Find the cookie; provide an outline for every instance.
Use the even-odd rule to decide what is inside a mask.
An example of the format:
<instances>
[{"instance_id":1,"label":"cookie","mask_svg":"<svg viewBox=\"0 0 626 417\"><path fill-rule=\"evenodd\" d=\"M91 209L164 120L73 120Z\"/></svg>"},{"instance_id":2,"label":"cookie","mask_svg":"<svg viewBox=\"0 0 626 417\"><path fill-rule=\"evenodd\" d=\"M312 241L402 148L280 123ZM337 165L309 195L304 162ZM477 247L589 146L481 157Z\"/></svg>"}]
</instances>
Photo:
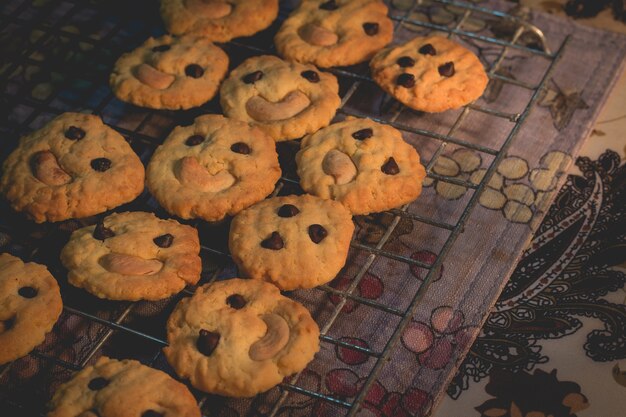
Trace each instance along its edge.
<instances>
[{"instance_id":1,"label":"cookie","mask_svg":"<svg viewBox=\"0 0 626 417\"><path fill-rule=\"evenodd\" d=\"M275 43L278 53L286 59L303 63L312 63L320 67L342 66L356 64L368 60L379 50L391 42L393 35L393 24L387 16L387 7L381 0L303 0L300 5L284 22L275 37Z\"/></svg>"},{"instance_id":2,"label":"cookie","mask_svg":"<svg viewBox=\"0 0 626 417\"><path fill-rule=\"evenodd\" d=\"M164 417L168 416L187 417L200 417L201 413L195 399L186 386L172 378L164 372L146 366L135 360L116 360L101 356L95 365L86 367L75 375L72 379L58 387L49 405L50 410L46 417L95 417L99 416L114 417Z\"/></svg>"},{"instance_id":3,"label":"cookie","mask_svg":"<svg viewBox=\"0 0 626 417\"><path fill-rule=\"evenodd\" d=\"M373 78L384 90L406 106L425 112L439 112L460 107L470 103L480 97L487 86L488 78L481 62L473 53L462 46L444 37L437 36L417 37L406 43L380 52L369 62Z\"/></svg>"},{"instance_id":4,"label":"cookie","mask_svg":"<svg viewBox=\"0 0 626 417\"><path fill-rule=\"evenodd\" d=\"M220 100L224 113L229 117L255 124L277 141L283 141L299 138L329 124L340 104L337 79L331 74L319 71L314 66L287 62L273 56L260 56L247 59L228 76L220 90Z\"/></svg>"},{"instance_id":5,"label":"cookie","mask_svg":"<svg viewBox=\"0 0 626 417\"><path fill-rule=\"evenodd\" d=\"M298 288L311 288L325 283L333 279L345 264L354 227L350 212L340 203L308 195L297 196L296 195L266 199L243 211L236 216L231 224L229 239L230 252L239 269L240 275L271 282L284 290L292 290Z\"/></svg>"},{"instance_id":6,"label":"cookie","mask_svg":"<svg viewBox=\"0 0 626 417\"><path fill-rule=\"evenodd\" d=\"M214 97L228 69L229 59L225 52L205 38L191 35L179 37L165 35L159 38L150 38L132 52L124 54L118 59L110 76L110 85L117 98L135 105L155 109L188 109L202 105Z\"/></svg>"},{"instance_id":7,"label":"cookie","mask_svg":"<svg viewBox=\"0 0 626 417\"><path fill-rule=\"evenodd\" d=\"M76 113L64 113L54 119L42 128L21 139L19 145L4 162L0 188L15 210L24 211L38 223L46 221L58 221L95 215L130 201L137 197L144 189L144 168L139 158L120 134L102 123L101 119L95 115Z\"/></svg>"},{"instance_id":8,"label":"cookie","mask_svg":"<svg viewBox=\"0 0 626 417\"><path fill-rule=\"evenodd\" d=\"M165 298L180 291L187 285L196 284L200 277L202 267L199 255L200 247L197 230L191 226L183 225L174 220L165 220L157 218L154 214L143 212L112 213L100 223L82 228L73 232L68 242L61 252L61 261L68 270L68 280L72 285L82 288L101 298L117 300L156 300Z\"/></svg>"},{"instance_id":9,"label":"cookie","mask_svg":"<svg viewBox=\"0 0 626 417\"><path fill-rule=\"evenodd\" d=\"M274 141L259 129L246 123L216 115L206 115L196 118L192 126L176 127L161 146L157 148L147 168L147 183L151 192L162 206L169 212L183 218L201 218L208 221L218 221L229 215L233 215L267 196L273 191L276 182L280 177L281 173Z\"/></svg>"},{"instance_id":10,"label":"cookie","mask_svg":"<svg viewBox=\"0 0 626 417\"><path fill-rule=\"evenodd\" d=\"M302 188L307 192L325 199L331 199L341 202L354 214L365 214L382 211L397 207L413 201L420 195L425 172L417 152L412 146L404 141L400 132L389 125L380 124L368 119L352 119L334 124L302 139L300 151L296 154L297 170Z\"/></svg>"},{"instance_id":11,"label":"cookie","mask_svg":"<svg viewBox=\"0 0 626 417\"><path fill-rule=\"evenodd\" d=\"M319 349L319 328L304 306L281 295L278 288L268 283L255 280L232 279L199 287L193 297L184 299L177 305L167 322L167 338L169 346L163 349L167 360L181 378L188 378L193 386L205 392L235 397L250 397L267 390L282 382L283 378L303 369Z\"/></svg>"},{"instance_id":12,"label":"cookie","mask_svg":"<svg viewBox=\"0 0 626 417\"><path fill-rule=\"evenodd\" d=\"M26 355L38 345L44 341L46 333L52 329L62 311L62 302L58 284L45 266L34 263L24 263L20 259L3 252L0 257L0 364L6 363Z\"/></svg>"},{"instance_id":13,"label":"cookie","mask_svg":"<svg viewBox=\"0 0 626 417\"><path fill-rule=\"evenodd\" d=\"M203 36L210 40L217 42L225 42L238 37L250 36L268 27L276 18L278 14L278 0L231 0L227 1L219 0L161 0L160 12L168 32L177 35L189 33Z\"/></svg>"}]
</instances>

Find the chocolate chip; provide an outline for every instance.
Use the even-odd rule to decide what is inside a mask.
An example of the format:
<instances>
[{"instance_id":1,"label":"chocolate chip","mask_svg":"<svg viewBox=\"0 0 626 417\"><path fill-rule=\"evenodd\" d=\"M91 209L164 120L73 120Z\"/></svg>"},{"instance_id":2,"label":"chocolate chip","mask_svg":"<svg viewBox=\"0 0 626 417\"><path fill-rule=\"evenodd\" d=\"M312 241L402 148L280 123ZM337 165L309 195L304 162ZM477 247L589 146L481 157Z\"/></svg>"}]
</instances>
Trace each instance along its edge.
<instances>
[{"instance_id":1,"label":"chocolate chip","mask_svg":"<svg viewBox=\"0 0 626 417\"><path fill-rule=\"evenodd\" d=\"M70 126L65 132L65 137L71 140L80 140L84 138L86 133L84 130L78 127L74 126Z\"/></svg>"},{"instance_id":2,"label":"chocolate chip","mask_svg":"<svg viewBox=\"0 0 626 417\"><path fill-rule=\"evenodd\" d=\"M96 158L91 161L91 167L96 171L100 172L104 172L111 168L112 163L109 159L105 158Z\"/></svg>"},{"instance_id":3,"label":"chocolate chip","mask_svg":"<svg viewBox=\"0 0 626 417\"><path fill-rule=\"evenodd\" d=\"M326 2L321 4L319 7L320 9L327 10L331 10L329 11L336 10L339 6L336 4L335 0L330 0Z\"/></svg>"},{"instance_id":4,"label":"chocolate chip","mask_svg":"<svg viewBox=\"0 0 626 417\"><path fill-rule=\"evenodd\" d=\"M234 294L230 296L229 296L226 301L229 306L235 309L240 309L244 307L247 303L245 299L242 295L238 294Z\"/></svg>"},{"instance_id":5,"label":"chocolate chip","mask_svg":"<svg viewBox=\"0 0 626 417\"><path fill-rule=\"evenodd\" d=\"M167 51L172 47L169 45L159 45L152 48L153 53L154 52L163 52Z\"/></svg>"},{"instance_id":6,"label":"chocolate chip","mask_svg":"<svg viewBox=\"0 0 626 417\"><path fill-rule=\"evenodd\" d=\"M88 388L95 391L95 390L99 390L105 387L110 383L107 379L100 377L99 377L92 379L88 384Z\"/></svg>"},{"instance_id":7,"label":"chocolate chip","mask_svg":"<svg viewBox=\"0 0 626 417\"><path fill-rule=\"evenodd\" d=\"M301 73L301 76L308 80L309 82L314 83L318 83L320 80L319 74L317 72L310 70L306 70Z\"/></svg>"},{"instance_id":8,"label":"chocolate chip","mask_svg":"<svg viewBox=\"0 0 626 417\"><path fill-rule=\"evenodd\" d=\"M161 235L153 239L153 242L158 246L162 248L168 248L172 245L174 237L174 236L168 233L168 234Z\"/></svg>"},{"instance_id":9,"label":"chocolate chip","mask_svg":"<svg viewBox=\"0 0 626 417\"><path fill-rule=\"evenodd\" d=\"M396 62L399 66L404 68L409 67L413 67L415 64L415 60L412 58L408 56L401 56Z\"/></svg>"},{"instance_id":10,"label":"chocolate chip","mask_svg":"<svg viewBox=\"0 0 626 417\"><path fill-rule=\"evenodd\" d=\"M28 286L25 286L18 289L18 294L23 297L26 298L33 298L38 294L38 290L32 287Z\"/></svg>"},{"instance_id":11,"label":"chocolate chip","mask_svg":"<svg viewBox=\"0 0 626 417\"><path fill-rule=\"evenodd\" d=\"M185 144L188 146L195 146L203 142L205 139L203 136L199 135L191 135L185 142Z\"/></svg>"},{"instance_id":12,"label":"chocolate chip","mask_svg":"<svg viewBox=\"0 0 626 417\"><path fill-rule=\"evenodd\" d=\"M278 232L274 231L270 236L261 242L261 246L266 249L279 250L283 248L284 247L284 243L282 238Z\"/></svg>"},{"instance_id":13,"label":"chocolate chip","mask_svg":"<svg viewBox=\"0 0 626 417\"><path fill-rule=\"evenodd\" d=\"M202 77L204 73L204 69L200 66L196 64L189 64L185 69L185 74L190 77L194 78L198 78Z\"/></svg>"},{"instance_id":14,"label":"chocolate chip","mask_svg":"<svg viewBox=\"0 0 626 417\"><path fill-rule=\"evenodd\" d=\"M98 223L95 228L93 233L93 237L98 240L104 241L107 237L108 238L115 236L115 233L110 229L105 227L103 223Z\"/></svg>"},{"instance_id":15,"label":"chocolate chip","mask_svg":"<svg viewBox=\"0 0 626 417\"><path fill-rule=\"evenodd\" d=\"M365 33L369 36L375 36L379 31L379 24L375 22L367 22L362 25Z\"/></svg>"},{"instance_id":16,"label":"chocolate chip","mask_svg":"<svg viewBox=\"0 0 626 417\"><path fill-rule=\"evenodd\" d=\"M455 73L454 63L452 62L448 62L438 67L438 71L441 76L448 77L452 77Z\"/></svg>"},{"instance_id":17,"label":"chocolate chip","mask_svg":"<svg viewBox=\"0 0 626 417\"><path fill-rule=\"evenodd\" d=\"M199 352L207 356L210 356L217 346L219 342L220 338L220 334L216 332L212 332L202 329L201 328L196 344L196 346Z\"/></svg>"},{"instance_id":18,"label":"chocolate chip","mask_svg":"<svg viewBox=\"0 0 626 417\"><path fill-rule=\"evenodd\" d=\"M390 157L385 164L381 167L381 171L388 175L394 175L399 174L400 170L394 158Z\"/></svg>"},{"instance_id":19,"label":"chocolate chip","mask_svg":"<svg viewBox=\"0 0 626 417\"><path fill-rule=\"evenodd\" d=\"M3 321L2 323L3 325L3 331L7 331L14 327L16 319L16 318L17 317L13 316L8 319Z\"/></svg>"},{"instance_id":20,"label":"chocolate chip","mask_svg":"<svg viewBox=\"0 0 626 417\"><path fill-rule=\"evenodd\" d=\"M425 44L420 48L418 52L423 55L430 55L434 56L436 55L436 51L432 44Z\"/></svg>"},{"instance_id":21,"label":"chocolate chip","mask_svg":"<svg viewBox=\"0 0 626 417\"><path fill-rule=\"evenodd\" d=\"M231 151L241 154L246 154L244 155L250 154L251 150L249 146L245 143L241 142L237 142L230 147Z\"/></svg>"},{"instance_id":22,"label":"chocolate chip","mask_svg":"<svg viewBox=\"0 0 626 417\"><path fill-rule=\"evenodd\" d=\"M406 73L404 73L399 75L396 81L397 84L404 87L409 88L413 87L415 84L415 79L414 75Z\"/></svg>"},{"instance_id":23,"label":"chocolate chip","mask_svg":"<svg viewBox=\"0 0 626 417\"><path fill-rule=\"evenodd\" d=\"M328 234L327 230L322 226L318 224L314 224L309 226L308 231L309 236L313 242L317 244L321 242Z\"/></svg>"},{"instance_id":24,"label":"chocolate chip","mask_svg":"<svg viewBox=\"0 0 626 417\"><path fill-rule=\"evenodd\" d=\"M359 140L364 140L373 136L373 131L371 128L367 128L354 132L352 135L353 138Z\"/></svg>"},{"instance_id":25,"label":"chocolate chip","mask_svg":"<svg viewBox=\"0 0 626 417\"><path fill-rule=\"evenodd\" d=\"M285 204L280 207L278 211L278 216L284 218L292 217L296 215L300 212L298 208L296 206L289 204Z\"/></svg>"},{"instance_id":26,"label":"chocolate chip","mask_svg":"<svg viewBox=\"0 0 626 417\"><path fill-rule=\"evenodd\" d=\"M141 416L142 417L164 417L164 414L158 412L153 410L148 410L144 412L143 412Z\"/></svg>"},{"instance_id":27,"label":"chocolate chip","mask_svg":"<svg viewBox=\"0 0 626 417\"><path fill-rule=\"evenodd\" d=\"M242 79L245 84L252 84L258 81L263 78L264 74L263 72L259 70L259 71L252 72L245 75Z\"/></svg>"}]
</instances>

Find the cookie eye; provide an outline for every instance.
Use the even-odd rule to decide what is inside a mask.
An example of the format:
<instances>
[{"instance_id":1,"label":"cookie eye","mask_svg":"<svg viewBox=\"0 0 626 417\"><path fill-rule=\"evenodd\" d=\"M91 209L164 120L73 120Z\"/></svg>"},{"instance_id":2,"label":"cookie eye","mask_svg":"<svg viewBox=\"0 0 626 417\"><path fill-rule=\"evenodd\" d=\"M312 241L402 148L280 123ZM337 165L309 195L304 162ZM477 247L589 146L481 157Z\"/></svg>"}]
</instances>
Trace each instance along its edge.
<instances>
[{"instance_id":1,"label":"cookie eye","mask_svg":"<svg viewBox=\"0 0 626 417\"><path fill-rule=\"evenodd\" d=\"M335 0L329 0L319 6L320 9L324 10L328 10L330 11L338 9L339 6L337 5Z\"/></svg>"},{"instance_id":2,"label":"cookie eye","mask_svg":"<svg viewBox=\"0 0 626 417\"><path fill-rule=\"evenodd\" d=\"M409 67L413 67L415 64L415 60L408 56L402 56L404 57L400 57L396 62L399 66L404 68Z\"/></svg>"},{"instance_id":3,"label":"cookie eye","mask_svg":"<svg viewBox=\"0 0 626 417\"><path fill-rule=\"evenodd\" d=\"M249 146L245 143L241 142L237 142L230 147L231 151L241 154L246 154L244 155L250 154L251 150Z\"/></svg>"},{"instance_id":4,"label":"cookie eye","mask_svg":"<svg viewBox=\"0 0 626 417\"><path fill-rule=\"evenodd\" d=\"M28 298L29 299L33 298L38 294L38 290L32 287L28 286L25 286L18 289L18 294L24 298Z\"/></svg>"},{"instance_id":5,"label":"cookie eye","mask_svg":"<svg viewBox=\"0 0 626 417\"><path fill-rule=\"evenodd\" d=\"M105 227L103 223L98 223L95 228L92 236L96 239L99 240L103 241L107 238L114 237L115 233L110 229Z\"/></svg>"},{"instance_id":6,"label":"cookie eye","mask_svg":"<svg viewBox=\"0 0 626 417\"><path fill-rule=\"evenodd\" d=\"M309 81L309 82L314 83L318 83L320 80L319 74L317 72L310 70L306 70L301 73L301 76Z\"/></svg>"},{"instance_id":7,"label":"cookie eye","mask_svg":"<svg viewBox=\"0 0 626 417\"><path fill-rule=\"evenodd\" d=\"M394 158L390 157L385 164L382 165L381 170L384 173L388 175L394 175L399 174L400 170Z\"/></svg>"},{"instance_id":8,"label":"cookie eye","mask_svg":"<svg viewBox=\"0 0 626 417\"><path fill-rule=\"evenodd\" d=\"M172 245L174 237L170 234L169 233L157 237L153 239L153 242L158 246L162 248L168 248Z\"/></svg>"},{"instance_id":9,"label":"cookie eye","mask_svg":"<svg viewBox=\"0 0 626 417\"><path fill-rule=\"evenodd\" d=\"M281 206L278 211L277 213L279 217L285 218L292 217L296 215L300 212L298 208L295 206L290 204L286 204L282 206Z\"/></svg>"},{"instance_id":10,"label":"cookie eye","mask_svg":"<svg viewBox=\"0 0 626 417\"><path fill-rule=\"evenodd\" d=\"M246 74L243 78L242 76L242 81L246 84L252 84L259 80L263 78L264 74L262 71L257 71Z\"/></svg>"},{"instance_id":11,"label":"cookie eye","mask_svg":"<svg viewBox=\"0 0 626 417\"><path fill-rule=\"evenodd\" d=\"M363 140L369 138L373 136L373 131L371 128L367 128L354 132L352 135L353 138L359 140Z\"/></svg>"},{"instance_id":12,"label":"cookie eye","mask_svg":"<svg viewBox=\"0 0 626 417\"><path fill-rule=\"evenodd\" d=\"M404 87L409 88L413 87L415 84L415 79L414 75L406 73L405 73L398 75L396 82L399 85Z\"/></svg>"},{"instance_id":13,"label":"cookie eye","mask_svg":"<svg viewBox=\"0 0 626 417\"><path fill-rule=\"evenodd\" d=\"M430 55L434 56L436 55L436 51L432 44L425 44L420 48L418 52L423 55Z\"/></svg>"},{"instance_id":14,"label":"cookie eye","mask_svg":"<svg viewBox=\"0 0 626 417\"><path fill-rule=\"evenodd\" d=\"M379 24L375 22L367 22L362 25L365 33L369 36L375 36L379 31Z\"/></svg>"},{"instance_id":15,"label":"cookie eye","mask_svg":"<svg viewBox=\"0 0 626 417\"><path fill-rule=\"evenodd\" d=\"M67 139L74 140L80 140L84 138L86 133L83 129L80 128L75 126L70 126L65 132L64 134Z\"/></svg>"},{"instance_id":16,"label":"cookie eye","mask_svg":"<svg viewBox=\"0 0 626 417\"><path fill-rule=\"evenodd\" d=\"M144 412L143 412L141 416L142 417L164 417L164 414L157 412L153 410L148 410Z\"/></svg>"},{"instance_id":17,"label":"cookie eye","mask_svg":"<svg viewBox=\"0 0 626 417\"><path fill-rule=\"evenodd\" d=\"M321 242L328 234L327 230L322 226L318 224L314 224L309 226L308 231L309 236L312 241L317 244Z\"/></svg>"},{"instance_id":18,"label":"cookie eye","mask_svg":"<svg viewBox=\"0 0 626 417\"><path fill-rule=\"evenodd\" d=\"M93 379L88 383L88 388L95 391L101 389L105 387L110 383L107 379L100 377L98 377Z\"/></svg>"},{"instance_id":19,"label":"cookie eye","mask_svg":"<svg viewBox=\"0 0 626 417\"><path fill-rule=\"evenodd\" d=\"M452 62L448 62L438 67L438 71L441 76L448 77L452 77L455 73L454 63Z\"/></svg>"},{"instance_id":20,"label":"cookie eye","mask_svg":"<svg viewBox=\"0 0 626 417\"><path fill-rule=\"evenodd\" d=\"M282 238L278 232L274 231L269 237L265 239L261 242L261 246L266 249L277 250L281 250L284 246L284 242Z\"/></svg>"},{"instance_id":21,"label":"cookie eye","mask_svg":"<svg viewBox=\"0 0 626 417\"><path fill-rule=\"evenodd\" d=\"M111 168L112 163L109 159L105 158L96 158L91 161L91 167L96 171L100 172L104 172Z\"/></svg>"},{"instance_id":22,"label":"cookie eye","mask_svg":"<svg viewBox=\"0 0 626 417\"><path fill-rule=\"evenodd\" d=\"M227 304L232 308L236 309L240 309L244 307L247 303L245 299L242 295L238 294L234 294L229 296L226 300Z\"/></svg>"},{"instance_id":23,"label":"cookie eye","mask_svg":"<svg viewBox=\"0 0 626 417\"><path fill-rule=\"evenodd\" d=\"M220 338L220 334L216 332L212 332L202 329L201 328L196 344L196 346L199 352L207 356L210 356L217 346L219 342Z\"/></svg>"},{"instance_id":24,"label":"cookie eye","mask_svg":"<svg viewBox=\"0 0 626 417\"><path fill-rule=\"evenodd\" d=\"M172 47L169 45L159 45L152 48L153 53L154 52L163 52L167 51Z\"/></svg>"},{"instance_id":25,"label":"cookie eye","mask_svg":"<svg viewBox=\"0 0 626 417\"><path fill-rule=\"evenodd\" d=\"M185 142L185 144L188 146L194 146L198 145L204 141L205 139L203 136L199 135L191 135Z\"/></svg>"},{"instance_id":26,"label":"cookie eye","mask_svg":"<svg viewBox=\"0 0 626 417\"><path fill-rule=\"evenodd\" d=\"M191 64L185 67L185 74L190 77L195 78L199 78L203 76L204 72L203 68L200 66L196 64Z\"/></svg>"}]
</instances>

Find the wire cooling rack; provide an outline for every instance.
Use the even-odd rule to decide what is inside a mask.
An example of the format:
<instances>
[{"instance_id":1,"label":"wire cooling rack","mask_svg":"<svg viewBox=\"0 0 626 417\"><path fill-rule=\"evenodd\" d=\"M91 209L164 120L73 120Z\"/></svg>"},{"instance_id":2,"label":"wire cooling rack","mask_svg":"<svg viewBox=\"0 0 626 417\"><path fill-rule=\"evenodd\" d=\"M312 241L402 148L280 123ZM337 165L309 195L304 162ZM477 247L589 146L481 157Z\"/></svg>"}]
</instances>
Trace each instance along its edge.
<instances>
[{"instance_id":1,"label":"wire cooling rack","mask_svg":"<svg viewBox=\"0 0 626 417\"><path fill-rule=\"evenodd\" d=\"M551 52L540 30L520 18L475 4L446 0L414 1L410 6L392 9L391 15L397 31L408 27L421 33L436 31L467 42L477 42L498 51L486 65L491 83L509 84L527 91L529 97L522 111L512 112L473 103L463 108L443 133L400 121L400 116L415 113L387 97L375 111L361 111L347 104L361 88L374 86L365 65L329 70L339 78L342 100L337 119L349 116L367 117L392 126L405 133L433 139L437 145L426 165L429 178L475 190L456 220L443 220L410 211L407 206L386 212L391 219L377 244L364 243L355 238L351 244L352 250L367 254L346 288L326 284L311 291L320 291L335 298L334 308L320 325L322 343L355 351L375 359L374 365L352 400L299 386L300 374L288 379L278 387L272 406L262 415L278 416L291 395L302 395L332 404L339 414L355 416L414 313L430 282L463 229L482 192L541 94L569 39ZM108 73L118 56L140 44L149 36L163 34L156 1L136 1L131 8L120 1L50 0L46 1L12 0L2 6L0 39L6 52L0 69L2 142L0 156L2 161L16 145L19 136L35 129L63 111L91 110L124 136L145 163L175 125L190 123L199 114L220 112L216 99L197 109L181 112L140 109L117 102L107 85ZM156 367L166 367L160 349L166 345L163 328L167 316L181 297L193 294L194 287L160 303L122 303L97 299L68 285L57 255L73 229L98 221L102 216L53 224L36 225L11 210L5 201L0 206L0 249L47 265L60 282L64 303L64 313L48 340L28 356L0 367L0 416L44 415L46 402L55 388L102 353L141 358L143 362ZM406 308L398 308L358 295L357 287L377 258L383 258L428 270L427 274ZM382 349L366 348L332 336L329 331L348 303L363 304L400 320ZM426 262L385 249L385 244L402 220L445 230L449 235L433 262ZM202 222L192 222L200 231L204 269L200 285L235 274L226 248L228 224L209 225ZM484 179L479 184L432 172L437 160L449 144L492 157ZM510 122L513 127L501 146L492 147L460 138L456 133L474 111ZM278 20L270 28L251 38L241 39L222 45L231 58L231 69L248 56L275 53L271 38L294 5L283 1ZM503 62L509 53L524 53L545 61L545 70L540 80L534 83L517 79L500 70ZM297 142L278 144L283 175L273 194L300 193L292 157L298 146ZM508 28L508 36L491 37L465 28L476 18L488 20ZM136 201L115 210L147 210L166 215L145 192ZM454 19L445 23L421 18L420 11L434 6L451 11ZM219 415L220 399L194 391L205 415ZM146 311L149 321L132 320L132 315ZM138 345L149 346L147 355ZM531 36L532 42L520 40Z\"/></svg>"}]
</instances>

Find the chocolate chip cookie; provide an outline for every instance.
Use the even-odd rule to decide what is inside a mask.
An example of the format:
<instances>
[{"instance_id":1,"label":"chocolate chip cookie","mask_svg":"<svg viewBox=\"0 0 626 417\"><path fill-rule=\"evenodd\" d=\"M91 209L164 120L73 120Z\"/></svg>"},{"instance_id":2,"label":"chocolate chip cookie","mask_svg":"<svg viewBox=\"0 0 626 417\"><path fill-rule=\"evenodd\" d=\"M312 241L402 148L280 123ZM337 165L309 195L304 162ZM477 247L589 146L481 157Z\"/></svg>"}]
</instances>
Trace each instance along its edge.
<instances>
[{"instance_id":1,"label":"chocolate chip cookie","mask_svg":"<svg viewBox=\"0 0 626 417\"><path fill-rule=\"evenodd\" d=\"M165 298L180 291L187 285L193 285L199 280L201 270L200 247L197 230L191 226L183 225L174 220L162 220L151 213L141 212L112 213L96 225L88 226L74 231L61 253L61 261L68 270L68 281L73 285L84 289L101 298L117 300L156 300Z\"/></svg>"},{"instance_id":2,"label":"chocolate chip cookie","mask_svg":"<svg viewBox=\"0 0 626 417\"><path fill-rule=\"evenodd\" d=\"M220 92L220 101L225 114L229 117L255 124L277 141L291 140L313 132L329 124L340 104L337 80L332 74L321 72L313 66L287 62L273 56L259 56L247 59L229 75L222 85Z\"/></svg>"},{"instance_id":3,"label":"chocolate chip cookie","mask_svg":"<svg viewBox=\"0 0 626 417\"><path fill-rule=\"evenodd\" d=\"M121 56L117 61L109 80L112 90L120 100L139 106L157 109L187 109L199 106L213 98L226 74L229 60L227 55L218 47L205 38L191 35L179 37L165 35L159 38L150 38L136 49Z\"/></svg>"},{"instance_id":4,"label":"chocolate chip cookie","mask_svg":"<svg viewBox=\"0 0 626 417\"><path fill-rule=\"evenodd\" d=\"M186 386L172 378L164 372L146 366L135 360L116 360L101 356L95 365L86 367L75 375L71 380L59 386L50 402L47 417L125 417L129 416L146 417L164 417L168 416L185 417L200 417L201 413L195 399Z\"/></svg>"},{"instance_id":5,"label":"chocolate chip cookie","mask_svg":"<svg viewBox=\"0 0 626 417\"><path fill-rule=\"evenodd\" d=\"M89 216L100 213L132 200L144 190L144 168L139 158L120 134L102 123L100 118L93 115L77 113L64 113L54 119L42 128L21 139L18 148L11 153L4 163L0 189L16 211L24 211L38 223L46 221L58 221Z\"/></svg>"},{"instance_id":6,"label":"chocolate chip cookie","mask_svg":"<svg viewBox=\"0 0 626 417\"><path fill-rule=\"evenodd\" d=\"M389 125L380 124L368 119L350 119L332 125L304 138L300 150L296 155L297 169L302 188L307 192L326 199L331 199L341 202L354 214L365 214L387 210L410 202L416 199L421 192L425 169L420 163L420 157L414 147L404 141L400 132Z\"/></svg>"},{"instance_id":7,"label":"chocolate chip cookie","mask_svg":"<svg viewBox=\"0 0 626 417\"><path fill-rule=\"evenodd\" d=\"M4 252L0 257L0 364L6 363L26 355L38 345L44 341L46 333L50 331L60 315L62 310L62 302L58 284L45 266L34 263L25 263L20 259Z\"/></svg>"},{"instance_id":8,"label":"chocolate chip cookie","mask_svg":"<svg viewBox=\"0 0 626 417\"><path fill-rule=\"evenodd\" d=\"M387 7L381 0L305 0L284 22L275 38L275 44L280 55L288 60L304 63L312 63L320 67L342 66L355 64L368 60L379 50L391 42L393 35L393 24L387 16Z\"/></svg>"},{"instance_id":9,"label":"chocolate chip cookie","mask_svg":"<svg viewBox=\"0 0 626 417\"><path fill-rule=\"evenodd\" d=\"M192 126L176 127L161 146L157 148L147 168L147 183L151 192L162 206L169 212L183 218L201 218L208 221L218 221L229 215L233 215L267 196L272 192L281 172L275 147L275 142L260 129L243 122L216 115L206 115L196 118Z\"/></svg>"},{"instance_id":10,"label":"chocolate chip cookie","mask_svg":"<svg viewBox=\"0 0 626 417\"><path fill-rule=\"evenodd\" d=\"M239 213L232 222L229 237L229 248L241 275L271 282L284 290L292 290L298 288L311 288L325 283L333 279L345 264L354 227L350 212L340 203L308 195L294 196L267 199Z\"/></svg>"},{"instance_id":11,"label":"chocolate chip cookie","mask_svg":"<svg viewBox=\"0 0 626 417\"><path fill-rule=\"evenodd\" d=\"M165 357L181 378L188 378L193 386L205 392L235 397L250 397L267 390L280 383L285 377L303 369L319 349L319 328L304 306L281 295L278 288L268 283L256 280L231 279L199 287L193 297L184 299L177 305L167 322L167 338L169 346L164 349Z\"/></svg>"},{"instance_id":12,"label":"chocolate chip cookie","mask_svg":"<svg viewBox=\"0 0 626 417\"><path fill-rule=\"evenodd\" d=\"M489 81L482 64L475 54L455 42L440 36L430 36L428 37L417 37L406 43L379 52L370 63L371 72L375 81L387 92L402 103L414 109L426 112L439 112L460 107L473 101L481 96Z\"/></svg>"},{"instance_id":13,"label":"chocolate chip cookie","mask_svg":"<svg viewBox=\"0 0 626 417\"><path fill-rule=\"evenodd\" d=\"M160 9L162 17L168 32L177 35L191 33L205 37L210 40L217 42L226 42L234 38L252 35L268 27L276 18L278 14L278 0L180 0L162 0Z\"/></svg>"}]
</instances>

